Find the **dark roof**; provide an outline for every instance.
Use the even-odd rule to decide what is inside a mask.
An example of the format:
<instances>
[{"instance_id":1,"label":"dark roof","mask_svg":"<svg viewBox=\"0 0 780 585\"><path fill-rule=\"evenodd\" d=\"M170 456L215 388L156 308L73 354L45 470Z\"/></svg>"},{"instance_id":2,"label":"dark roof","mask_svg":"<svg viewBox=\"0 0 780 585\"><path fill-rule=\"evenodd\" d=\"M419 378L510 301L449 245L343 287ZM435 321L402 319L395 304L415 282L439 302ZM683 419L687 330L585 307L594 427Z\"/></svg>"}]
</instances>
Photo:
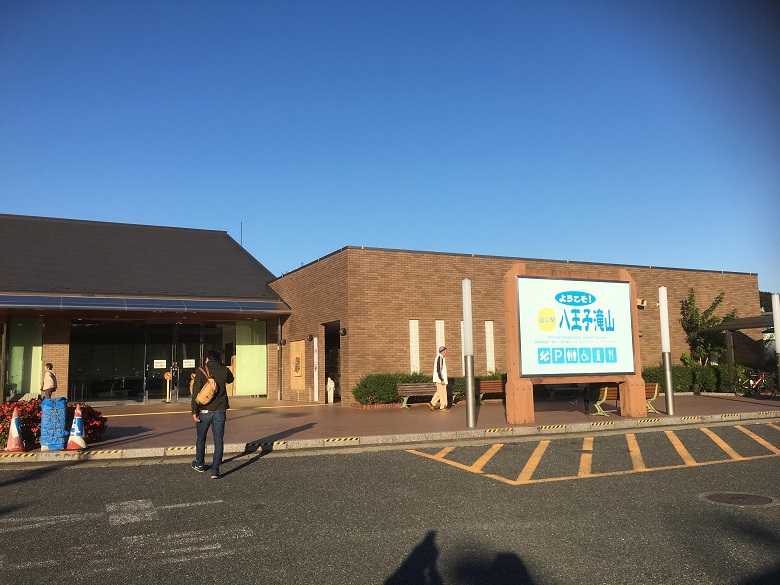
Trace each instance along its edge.
<instances>
[{"instance_id":1,"label":"dark roof","mask_svg":"<svg viewBox=\"0 0 780 585\"><path fill-rule=\"evenodd\" d=\"M225 232L221 231L20 216L0 214L0 293L46 295L95 296L190 299L220 299L280 302L280 298L267 284L275 277Z\"/></svg>"},{"instance_id":2,"label":"dark roof","mask_svg":"<svg viewBox=\"0 0 780 585\"><path fill-rule=\"evenodd\" d=\"M769 312L755 317L751 317L741 318L724 321L719 324L706 329L706 331L736 331L746 329L765 329L773 327L773 313Z\"/></svg>"}]
</instances>

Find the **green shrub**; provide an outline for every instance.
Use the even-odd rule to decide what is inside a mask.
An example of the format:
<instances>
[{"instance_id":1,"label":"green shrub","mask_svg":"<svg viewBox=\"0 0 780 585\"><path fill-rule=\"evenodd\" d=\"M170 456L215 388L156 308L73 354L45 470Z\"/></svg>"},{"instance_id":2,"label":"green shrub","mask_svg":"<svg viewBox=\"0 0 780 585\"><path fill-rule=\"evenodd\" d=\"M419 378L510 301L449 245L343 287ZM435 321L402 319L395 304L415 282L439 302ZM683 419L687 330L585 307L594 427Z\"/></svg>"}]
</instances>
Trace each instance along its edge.
<instances>
[{"instance_id":1,"label":"green shrub","mask_svg":"<svg viewBox=\"0 0 780 585\"><path fill-rule=\"evenodd\" d=\"M717 382L717 392L731 392L732 390L729 384L728 364L722 363L716 366Z\"/></svg>"},{"instance_id":2,"label":"green shrub","mask_svg":"<svg viewBox=\"0 0 780 585\"><path fill-rule=\"evenodd\" d=\"M363 404L386 404L397 403L402 400L398 395L396 386L400 383L408 383L431 382L431 377L421 373L417 372L415 373L401 373L367 374L360 379L352 390L353 395L358 403Z\"/></svg>"},{"instance_id":3,"label":"green shrub","mask_svg":"<svg viewBox=\"0 0 780 585\"><path fill-rule=\"evenodd\" d=\"M691 369L683 365L672 365L672 381L674 392L678 393L683 392L688 392L692 391L693 381L693 374ZM666 391L665 384L662 385Z\"/></svg>"},{"instance_id":4,"label":"green shrub","mask_svg":"<svg viewBox=\"0 0 780 585\"><path fill-rule=\"evenodd\" d=\"M642 376L643 380L647 383L656 383L663 384L663 370L662 366L647 366L642 371Z\"/></svg>"},{"instance_id":5,"label":"green shrub","mask_svg":"<svg viewBox=\"0 0 780 585\"><path fill-rule=\"evenodd\" d=\"M715 392L717 388L717 373L714 367L707 365L697 365L692 366L693 390L701 392Z\"/></svg>"}]
</instances>

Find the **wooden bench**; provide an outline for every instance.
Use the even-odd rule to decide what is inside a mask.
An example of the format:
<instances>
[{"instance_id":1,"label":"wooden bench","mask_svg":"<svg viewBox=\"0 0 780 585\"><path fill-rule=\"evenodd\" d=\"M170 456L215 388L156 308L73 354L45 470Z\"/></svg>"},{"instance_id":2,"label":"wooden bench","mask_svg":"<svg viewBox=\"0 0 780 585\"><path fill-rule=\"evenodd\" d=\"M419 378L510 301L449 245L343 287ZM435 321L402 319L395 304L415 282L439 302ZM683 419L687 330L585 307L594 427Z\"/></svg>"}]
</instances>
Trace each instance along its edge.
<instances>
[{"instance_id":1,"label":"wooden bench","mask_svg":"<svg viewBox=\"0 0 780 585\"><path fill-rule=\"evenodd\" d=\"M609 416L609 414L604 411L601 405L608 400L616 400L616 406L620 399L618 386L612 386L608 385L606 386L602 386L598 388L598 398L594 405L596 409L594 415Z\"/></svg>"},{"instance_id":2,"label":"wooden bench","mask_svg":"<svg viewBox=\"0 0 780 585\"><path fill-rule=\"evenodd\" d=\"M436 384L432 382L426 382L422 383L405 383L397 384L397 390L399 397L403 397L402 408L409 408L408 402L408 398L414 396L428 396L433 397L436 391Z\"/></svg>"},{"instance_id":3,"label":"wooden bench","mask_svg":"<svg viewBox=\"0 0 780 585\"><path fill-rule=\"evenodd\" d=\"M654 407L651 403L657 398L660 386L660 383L645 383L645 391L646 403L648 412L660 414Z\"/></svg>"},{"instance_id":4,"label":"wooden bench","mask_svg":"<svg viewBox=\"0 0 780 585\"><path fill-rule=\"evenodd\" d=\"M618 386L604 386L599 388L598 400L594 404L597 412L593 414L597 415L608 416L608 413L604 411L601 405L608 400L615 400L617 404L620 399ZM645 383L645 394L647 411L652 413L661 414L654 407L652 403L658 395L660 384L656 383Z\"/></svg>"},{"instance_id":5,"label":"wooden bench","mask_svg":"<svg viewBox=\"0 0 780 585\"><path fill-rule=\"evenodd\" d=\"M484 397L488 394L504 394L505 391L504 386L504 381L500 379L494 379L492 380L475 380L475 392L479 397L479 403L484 405Z\"/></svg>"}]
</instances>

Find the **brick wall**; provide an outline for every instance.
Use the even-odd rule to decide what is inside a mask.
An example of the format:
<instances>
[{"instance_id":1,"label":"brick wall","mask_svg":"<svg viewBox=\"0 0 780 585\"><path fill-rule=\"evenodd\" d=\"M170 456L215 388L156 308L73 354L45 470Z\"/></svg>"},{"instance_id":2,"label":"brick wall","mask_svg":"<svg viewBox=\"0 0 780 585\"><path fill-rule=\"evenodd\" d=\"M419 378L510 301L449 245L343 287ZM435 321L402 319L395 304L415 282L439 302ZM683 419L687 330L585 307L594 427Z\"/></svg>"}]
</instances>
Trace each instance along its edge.
<instances>
[{"instance_id":1,"label":"brick wall","mask_svg":"<svg viewBox=\"0 0 780 585\"><path fill-rule=\"evenodd\" d=\"M350 389L365 373L410 371L409 319L419 319L420 370L428 374L436 354L435 320L445 320L445 341L449 348L448 368L452 375L463 376L461 357L462 278L471 278L475 375L487 373L485 330L485 321L494 321L495 368L506 372L503 277L518 259L509 258L354 248L346 248L278 279L270 286L292 307L292 315L283 326L283 336L290 340L302 340L308 334L323 336L323 323L339 320L349 333L341 339L341 392L343 405L354 402ZM668 290L672 356L675 363L688 348L679 321L680 302L687 297L689 287L695 288L698 306L706 308L722 290L727 294L717 314L722 315L736 308L740 317L760 314L757 275L646 267L626 267L636 284L638 298L647 300L647 306L638 313L639 328L642 333L640 344L643 365L657 365L661 360L658 287L664 285ZM523 260L530 270L572 270L614 274L618 266L536 260ZM737 361L747 363L757 359L761 331L744 331L745 337L735 336ZM320 342L320 401L324 396L324 346ZM310 374L306 381L308 399L313 398L313 382ZM283 374L283 397L290 385L286 370ZM269 358L269 378L276 379L276 371ZM311 364L312 347L307 343L307 359Z\"/></svg>"},{"instance_id":2,"label":"brick wall","mask_svg":"<svg viewBox=\"0 0 780 585\"><path fill-rule=\"evenodd\" d=\"M44 321L42 359L43 364L50 362L57 377L58 389L53 397L69 397L67 392L68 386L69 352L70 328L70 318L46 317Z\"/></svg>"},{"instance_id":3,"label":"brick wall","mask_svg":"<svg viewBox=\"0 0 780 585\"><path fill-rule=\"evenodd\" d=\"M314 397L314 386L311 374L305 378L305 391L291 391L291 370L289 362L290 343L298 341L304 342L305 372L313 372L313 343L306 339L309 334L318 338L319 352L318 367L320 375L319 388L320 403L324 401L325 395L324 367L325 363L324 324L341 319L341 326L351 327L347 319L349 302L348 254L338 252L307 266L305 270L299 270L281 278L270 285L292 309L292 315L282 323L282 338L288 342L281 349L269 347L268 372L269 392L276 392L278 377L278 359L282 360L282 399L312 401ZM342 373L350 361L344 358L349 354L349 336L341 338Z\"/></svg>"}]
</instances>

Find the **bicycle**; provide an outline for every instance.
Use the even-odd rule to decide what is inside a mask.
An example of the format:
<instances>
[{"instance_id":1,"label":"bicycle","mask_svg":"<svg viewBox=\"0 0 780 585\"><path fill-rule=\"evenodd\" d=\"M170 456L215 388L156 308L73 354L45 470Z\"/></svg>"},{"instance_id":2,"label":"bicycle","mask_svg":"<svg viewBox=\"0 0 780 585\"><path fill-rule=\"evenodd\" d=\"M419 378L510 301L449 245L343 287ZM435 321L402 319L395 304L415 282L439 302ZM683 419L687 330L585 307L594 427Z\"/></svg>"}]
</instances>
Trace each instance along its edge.
<instances>
[{"instance_id":1,"label":"bicycle","mask_svg":"<svg viewBox=\"0 0 780 585\"><path fill-rule=\"evenodd\" d=\"M765 373L761 372L760 374L746 373L746 379L734 387L734 393L738 396L748 396L752 393L756 393L756 397L760 398L762 389L766 381Z\"/></svg>"}]
</instances>

